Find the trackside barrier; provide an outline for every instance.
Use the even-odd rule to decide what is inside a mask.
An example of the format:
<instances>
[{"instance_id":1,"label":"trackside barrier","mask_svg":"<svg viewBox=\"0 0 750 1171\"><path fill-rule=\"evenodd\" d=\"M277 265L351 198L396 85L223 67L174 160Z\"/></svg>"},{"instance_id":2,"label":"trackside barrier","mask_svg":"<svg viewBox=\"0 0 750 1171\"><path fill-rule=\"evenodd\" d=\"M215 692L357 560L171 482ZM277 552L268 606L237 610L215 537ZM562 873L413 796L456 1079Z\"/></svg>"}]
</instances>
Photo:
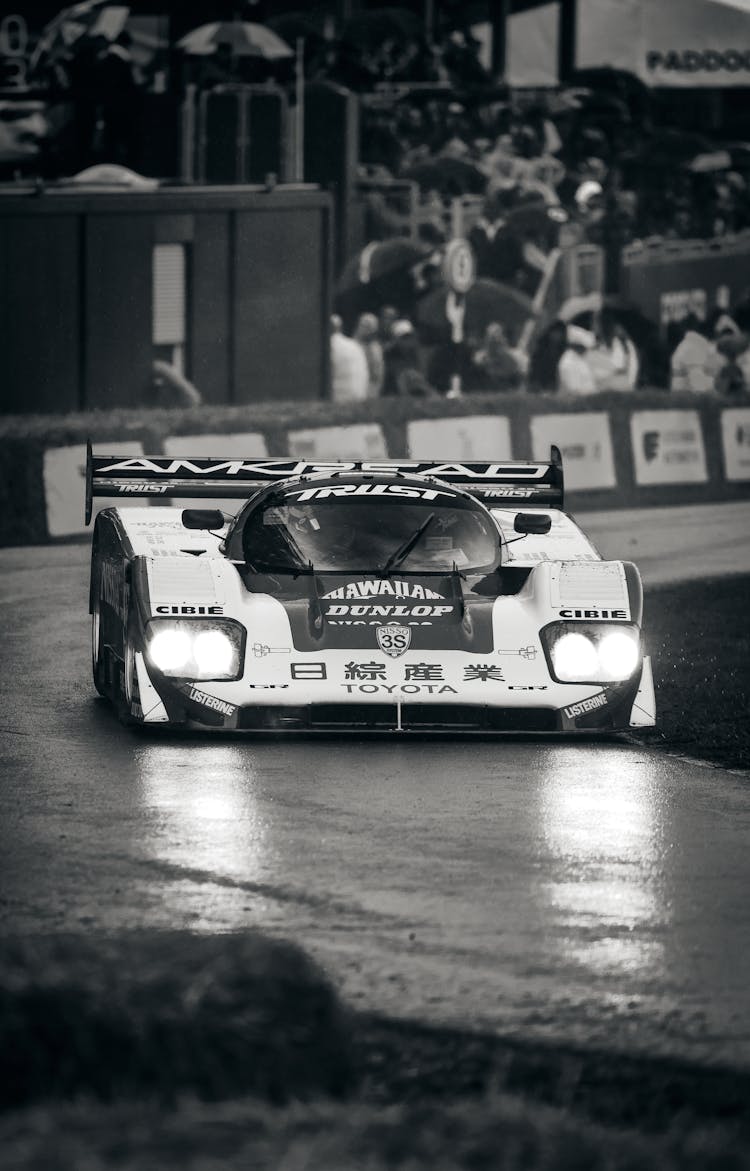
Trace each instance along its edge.
<instances>
[{"instance_id":1,"label":"trackside barrier","mask_svg":"<svg viewBox=\"0 0 750 1171\"><path fill-rule=\"evenodd\" d=\"M56 418L35 421L33 434L24 433L25 421L16 417L0 433L0 545L21 545L84 537L84 489L85 441L89 436L97 453L116 456L294 457L307 461L334 459L437 459L447 461L544 459L553 443L562 450L566 489L565 503L568 510L669 505L738 499L750 497L750 396L727 404L712 398L651 392L628 395L604 394L573 401L550 395L473 395L451 400L387 399L365 404L295 403L256 404L251 408L203 408L185 411L125 413ZM235 512L238 501L226 500L222 506Z\"/></svg>"}]
</instances>

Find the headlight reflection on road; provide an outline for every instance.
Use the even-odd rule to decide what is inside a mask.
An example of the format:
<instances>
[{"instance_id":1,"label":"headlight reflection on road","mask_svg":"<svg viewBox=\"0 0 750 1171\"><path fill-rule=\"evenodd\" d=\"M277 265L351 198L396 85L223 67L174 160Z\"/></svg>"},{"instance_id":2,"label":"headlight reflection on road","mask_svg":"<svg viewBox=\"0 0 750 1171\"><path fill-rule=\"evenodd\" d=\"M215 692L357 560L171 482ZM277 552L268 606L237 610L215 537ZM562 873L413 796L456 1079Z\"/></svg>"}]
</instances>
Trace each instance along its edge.
<instances>
[{"instance_id":1,"label":"headlight reflection on road","mask_svg":"<svg viewBox=\"0 0 750 1171\"><path fill-rule=\"evenodd\" d=\"M547 894L559 922L562 945L570 959L600 974L626 971L643 974L661 964L668 911L661 892L658 868L659 849L657 820L648 778L618 750L595 749L584 759L577 748L543 778L543 821L546 843L558 861L559 878L548 886Z\"/></svg>"},{"instance_id":2,"label":"headlight reflection on road","mask_svg":"<svg viewBox=\"0 0 750 1171\"><path fill-rule=\"evenodd\" d=\"M246 887L264 880L269 860L269 831L257 800L251 753L235 744L183 744L175 745L154 744L139 749L136 758L140 782L140 799L147 812L149 831L143 846L163 869L154 875L172 921L186 915L192 929L216 930L262 920L264 900Z\"/></svg>"}]
</instances>

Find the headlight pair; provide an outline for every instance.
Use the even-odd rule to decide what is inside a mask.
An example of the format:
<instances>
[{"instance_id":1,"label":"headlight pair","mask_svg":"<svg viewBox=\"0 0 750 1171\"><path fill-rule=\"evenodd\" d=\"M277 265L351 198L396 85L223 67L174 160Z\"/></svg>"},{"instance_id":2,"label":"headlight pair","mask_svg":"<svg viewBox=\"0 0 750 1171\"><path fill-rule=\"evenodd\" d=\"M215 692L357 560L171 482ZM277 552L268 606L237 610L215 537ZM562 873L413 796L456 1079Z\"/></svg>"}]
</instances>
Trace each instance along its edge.
<instances>
[{"instance_id":1,"label":"headlight pair","mask_svg":"<svg viewBox=\"0 0 750 1171\"><path fill-rule=\"evenodd\" d=\"M638 627L628 624L583 623L560 622L546 627L542 632L542 640L551 674L559 682L599 683L624 681L633 675L641 664L641 645Z\"/></svg>"},{"instance_id":2,"label":"headlight pair","mask_svg":"<svg viewBox=\"0 0 750 1171\"><path fill-rule=\"evenodd\" d=\"M148 623L146 631L146 651L149 661L164 675L192 680L213 681L238 679L242 674L244 654L245 630L240 624L231 620L191 619L181 620L157 619Z\"/></svg>"}]
</instances>

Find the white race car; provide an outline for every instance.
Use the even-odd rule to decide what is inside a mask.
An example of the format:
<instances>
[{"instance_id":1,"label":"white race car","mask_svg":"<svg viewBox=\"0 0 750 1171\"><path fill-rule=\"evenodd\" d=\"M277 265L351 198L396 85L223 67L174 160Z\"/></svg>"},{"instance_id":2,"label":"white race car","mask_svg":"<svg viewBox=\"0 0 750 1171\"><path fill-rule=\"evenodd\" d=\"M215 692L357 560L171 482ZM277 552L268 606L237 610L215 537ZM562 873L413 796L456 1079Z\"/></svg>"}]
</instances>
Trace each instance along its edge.
<instances>
[{"instance_id":1,"label":"white race car","mask_svg":"<svg viewBox=\"0 0 750 1171\"><path fill-rule=\"evenodd\" d=\"M563 508L563 478L559 452L553 447L550 462L468 463L389 461L322 463L279 460L88 456L87 523L95 496L122 497L130 506L99 511L93 533L90 588L94 683L127 723L251 731L486 732L575 733L610 732L655 724L655 704L651 669L641 635L643 593L638 569L630 562L604 560ZM234 518L212 509L137 504L149 498L238 498L244 501Z\"/></svg>"}]
</instances>

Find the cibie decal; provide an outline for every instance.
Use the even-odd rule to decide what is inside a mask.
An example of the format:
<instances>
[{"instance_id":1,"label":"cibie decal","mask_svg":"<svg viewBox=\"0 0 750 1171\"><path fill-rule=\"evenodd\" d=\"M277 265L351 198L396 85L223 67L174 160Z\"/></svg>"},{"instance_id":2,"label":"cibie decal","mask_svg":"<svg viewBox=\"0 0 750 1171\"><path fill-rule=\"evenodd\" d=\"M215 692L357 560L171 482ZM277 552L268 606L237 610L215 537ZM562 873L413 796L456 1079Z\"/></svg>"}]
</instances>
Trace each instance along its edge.
<instances>
[{"instance_id":1,"label":"cibie decal","mask_svg":"<svg viewBox=\"0 0 750 1171\"><path fill-rule=\"evenodd\" d=\"M445 600L444 595L421 584L402 580L372 579L350 582L323 595L327 599L350 600L386 595L423 601L431 599L438 600Z\"/></svg>"},{"instance_id":2,"label":"cibie decal","mask_svg":"<svg viewBox=\"0 0 750 1171\"><path fill-rule=\"evenodd\" d=\"M627 619L628 613L623 609L575 609L569 608L559 610L560 616L564 618L587 619Z\"/></svg>"},{"instance_id":3,"label":"cibie decal","mask_svg":"<svg viewBox=\"0 0 750 1171\"><path fill-rule=\"evenodd\" d=\"M408 650L411 642L411 628L394 622L376 628L376 637L379 648L391 658L398 658Z\"/></svg>"},{"instance_id":4,"label":"cibie decal","mask_svg":"<svg viewBox=\"0 0 750 1171\"><path fill-rule=\"evenodd\" d=\"M223 606L217 605L210 606L202 605L187 605L165 604L155 606L155 613L162 615L199 616L212 616L223 615L224 611Z\"/></svg>"},{"instance_id":5,"label":"cibie decal","mask_svg":"<svg viewBox=\"0 0 750 1171\"><path fill-rule=\"evenodd\" d=\"M455 499L453 492L418 486L393 483L384 484L340 484L333 486L308 488L287 493L290 496L297 497L299 502L332 497L354 497L367 496L392 497L431 500L444 496Z\"/></svg>"}]
</instances>

